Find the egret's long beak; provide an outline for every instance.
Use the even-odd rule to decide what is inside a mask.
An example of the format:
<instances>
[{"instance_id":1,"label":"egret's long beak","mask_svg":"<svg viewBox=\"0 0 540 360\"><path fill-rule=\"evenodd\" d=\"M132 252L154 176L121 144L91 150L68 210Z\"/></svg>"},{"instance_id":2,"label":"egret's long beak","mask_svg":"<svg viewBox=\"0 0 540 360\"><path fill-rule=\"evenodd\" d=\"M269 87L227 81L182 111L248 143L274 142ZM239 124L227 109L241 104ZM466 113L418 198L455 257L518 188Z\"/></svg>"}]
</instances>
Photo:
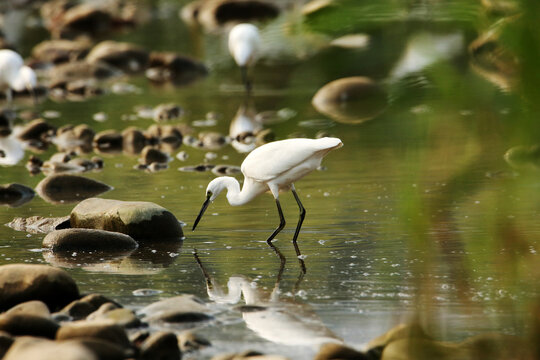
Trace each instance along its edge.
<instances>
[{"instance_id":1,"label":"egret's long beak","mask_svg":"<svg viewBox=\"0 0 540 360\"><path fill-rule=\"evenodd\" d=\"M208 207L211 202L210 198L211 194L207 195L207 198L203 204L201 209L195 221L193 226L192 231L194 231L197 225L201 219L204 213Z\"/></svg>"},{"instance_id":2,"label":"egret's long beak","mask_svg":"<svg viewBox=\"0 0 540 360\"><path fill-rule=\"evenodd\" d=\"M33 100L33 104L36 109L39 105L39 100L37 92L34 88L30 86L28 89L31 95Z\"/></svg>"}]
</instances>

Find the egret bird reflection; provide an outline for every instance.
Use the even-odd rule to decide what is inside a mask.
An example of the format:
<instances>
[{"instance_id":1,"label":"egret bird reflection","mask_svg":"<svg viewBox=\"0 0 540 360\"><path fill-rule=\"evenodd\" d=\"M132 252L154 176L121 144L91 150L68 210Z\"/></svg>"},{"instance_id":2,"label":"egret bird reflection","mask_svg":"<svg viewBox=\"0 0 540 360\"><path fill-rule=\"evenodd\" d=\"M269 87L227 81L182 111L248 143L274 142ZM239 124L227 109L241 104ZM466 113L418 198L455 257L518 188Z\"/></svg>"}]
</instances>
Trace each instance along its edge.
<instances>
[{"instance_id":1,"label":"egret bird reflection","mask_svg":"<svg viewBox=\"0 0 540 360\"><path fill-rule=\"evenodd\" d=\"M215 178L208 185L206 191L206 199L194 223L192 230L194 230L208 207L223 190L227 190L227 200L231 206L244 205L262 193L270 191L275 200L280 220L278 226L266 241L271 247L275 249L271 242L284 227L286 223L279 199L279 192L291 190L300 210L299 218L293 240L297 256L301 255L297 245L297 240L306 212L295 189L294 182L300 179L320 166L323 157L333 150L341 147L343 143L337 138L326 137L319 139L307 139L303 138L289 139L268 143L254 150L246 157L241 166L241 172L245 175L242 190L239 183L235 178L226 176ZM283 262L283 257L279 254Z\"/></svg>"}]
</instances>

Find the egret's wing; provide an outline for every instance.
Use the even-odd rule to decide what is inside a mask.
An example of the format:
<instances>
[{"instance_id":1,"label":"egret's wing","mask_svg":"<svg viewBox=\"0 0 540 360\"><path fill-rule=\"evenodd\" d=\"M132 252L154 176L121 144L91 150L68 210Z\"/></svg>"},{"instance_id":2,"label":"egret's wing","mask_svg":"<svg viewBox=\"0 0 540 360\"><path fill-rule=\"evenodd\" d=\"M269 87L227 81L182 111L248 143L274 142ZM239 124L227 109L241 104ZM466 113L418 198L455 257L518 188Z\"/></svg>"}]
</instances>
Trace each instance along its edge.
<instances>
[{"instance_id":1,"label":"egret's wing","mask_svg":"<svg viewBox=\"0 0 540 360\"><path fill-rule=\"evenodd\" d=\"M341 141L335 138L324 138L322 139L289 139L266 144L252 151L246 158L241 166L241 170L246 177L250 177L257 181L268 181L277 177L287 171L302 163L320 151L331 149L340 145Z\"/></svg>"}]
</instances>

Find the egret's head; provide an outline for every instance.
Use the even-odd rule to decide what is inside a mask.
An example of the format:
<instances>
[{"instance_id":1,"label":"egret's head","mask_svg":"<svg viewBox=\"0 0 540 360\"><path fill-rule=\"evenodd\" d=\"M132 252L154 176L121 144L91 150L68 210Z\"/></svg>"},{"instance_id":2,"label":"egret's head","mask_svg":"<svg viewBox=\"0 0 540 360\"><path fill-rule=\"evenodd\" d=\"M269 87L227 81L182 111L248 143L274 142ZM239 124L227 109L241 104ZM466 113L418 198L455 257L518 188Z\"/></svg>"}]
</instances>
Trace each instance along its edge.
<instances>
[{"instance_id":1,"label":"egret's head","mask_svg":"<svg viewBox=\"0 0 540 360\"><path fill-rule=\"evenodd\" d=\"M194 223L192 230L194 230L208 207L226 187L226 181L227 180L223 179L228 177L219 177L212 180L208 185L206 191L206 199Z\"/></svg>"}]
</instances>

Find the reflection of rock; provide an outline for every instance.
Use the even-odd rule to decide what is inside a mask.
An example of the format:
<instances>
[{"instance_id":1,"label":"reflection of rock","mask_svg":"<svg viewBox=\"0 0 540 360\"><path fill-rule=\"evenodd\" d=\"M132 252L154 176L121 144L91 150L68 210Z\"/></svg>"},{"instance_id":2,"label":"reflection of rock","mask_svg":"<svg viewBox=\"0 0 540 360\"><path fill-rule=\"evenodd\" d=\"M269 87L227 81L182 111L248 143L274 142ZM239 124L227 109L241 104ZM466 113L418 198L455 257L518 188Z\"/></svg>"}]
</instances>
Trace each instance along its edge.
<instances>
[{"instance_id":1,"label":"reflection of rock","mask_svg":"<svg viewBox=\"0 0 540 360\"><path fill-rule=\"evenodd\" d=\"M45 177L36 187L37 192L45 201L52 203L68 203L77 202L105 192L113 189L109 185L95 180L79 176L68 174L56 174Z\"/></svg>"},{"instance_id":2,"label":"reflection of rock","mask_svg":"<svg viewBox=\"0 0 540 360\"><path fill-rule=\"evenodd\" d=\"M71 211L71 226L78 228L100 229L104 230L120 232L131 236L136 239L151 240L164 240L169 239L180 240L183 236L182 228L179 222L173 214L164 208L156 204L149 202L134 202L95 198L91 198L81 202Z\"/></svg>"},{"instance_id":3,"label":"reflection of rock","mask_svg":"<svg viewBox=\"0 0 540 360\"><path fill-rule=\"evenodd\" d=\"M30 201L34 197L35 193L33 189L26 186L19 184L13 183L8 185L0 186L0 205L7 205L11 207L17 207L22 205Z\"/></svg>"},{"instance_id":4,"label":"reflection of rock","mask_svg":"<svg viewBox=\"0 0 540 360\"><path fill-rule=\"evenodd\" d=\"M43 247L56 251L64 251L68 252L77 251L128 251L136 249L138 246L137 242L127 235L121 233L94 229L88 229L72 228L70 229L57 230L47 234L43 240Z\"/></svg>"},{"instance_id":5,"label":"reflection of rock","mask_svg":"<svg viewBox=\"0 0 540 360\"><path fill-rule=\"evenodd\" d=\"M380 86L370 79L365 77L349 77L336 80L327 84L317 91L312 100L313 106L320 112L339 122L355 124L369 120L379 115L385 110L387 103L387 98L386 94Z\"/></svg>"},{"instance_id":6,"label":"reflection of rock","mask_svg":"<svg viewBox=\"0 0 540 360\"><path fill-rule=\"evenodd\" d=\"M114 130L105 130L96 134L93 140L93 146L98 152L110 154L118 153L122 151L123 142L123 138L121 134Z\"/></svg>"},{"instance_id":7,"label":"reflection of rock","mask_svg":"<svg viewBox=\"0 0 540 360\"><path fill-rule=\"evenodd\" d=\"M407 75L421 71L425 69L431 65L444 60L448 60L458 55L463 51L464 45L463 33L441 34L435 34L426 32L422 32L414 35L409 39L404 53L393 69L390 74L390 80L395 81L407 76Z\"/></svg>"},{"instance_id":8,"label":"reflection of rock","mask_svg":"<svg viewBox=\"0 0 540 360\"><path fill-rule=\"evenodd\" d=\"M32 50L32 57L40 61L56 64L77 60L81 60L87 54L90 49L91 45L90 41L84 40L73 41L71 40L46 40L36 45Z\"/></svg>"},{"instance_id":9,"label":"reflection of rock","mask_svg":"<svg viewBox=\"0 0 540 360\"><path fill-rule=\"evenodd\" d=\"M151 52L149 62L149 67L146 71L146 77L157 83L170 82L176 85L181 85L188 84L195 80L208 74L207 68L201 63L184 55L168 52Z\"/></svg>"},{"instance_id":10,"label":"reflection of rock","mask_svg":"<svg viewBox=\"0 0 540 360\"><path fill-rule=\"evenodd\" d=\"M229 136L231 139L231 144L239 153L244 153L252 151L256 146L256 134L262 130L262 124L255 120L255 111L247 106L242 105L238 110L235 116L232 120L229 127Z\"/></svg>"},{"instance_id":11,"label":"reflection of rock","mask_svg":"<svg viewBox=\"0 0 540 360\"><path fill-rule=\"evenodd\" d=\"M87 124L81 124L76 126L70 125L66 125L58 129L55 137L51 140L58 148L59 151L74 151L82 153L89 153L92 149L92 143L95 133Z\"/></svg>"}]
</instances>

